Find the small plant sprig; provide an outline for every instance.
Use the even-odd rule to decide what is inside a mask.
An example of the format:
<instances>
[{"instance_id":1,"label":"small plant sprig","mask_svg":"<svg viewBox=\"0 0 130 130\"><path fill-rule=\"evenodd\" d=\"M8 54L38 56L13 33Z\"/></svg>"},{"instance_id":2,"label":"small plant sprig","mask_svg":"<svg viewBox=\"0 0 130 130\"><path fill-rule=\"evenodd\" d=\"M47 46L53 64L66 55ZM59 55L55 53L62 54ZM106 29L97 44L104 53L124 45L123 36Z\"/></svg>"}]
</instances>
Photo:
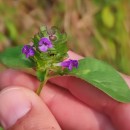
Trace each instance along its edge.
<instances>
[{"instance_id":1,"label":"small plant sprig","mask_svg":"<svg viewBox=\"0 0 130 130\"><path fill-rule=\"evenodd\" d=\"M78 61L76 60L70 59L66 61L63 61L68 58L68 57L67 53L68 49L66 45L67 38L66 34L61 34L60 32L58 33L59 30L55 27L53 27L49 30L47 27L45 28L42 27L39 33L34 36L32 43L32 45L24 45L22 49L22 53L25 54L26 58L30 59L35 65L34 69L36 70L37 77L41 82L40 86L37 90L37 94L39 95L44 85L49 78L56 75L61 75L64 73L64 69L62 68L67 68L71 71L73 68L74 67L78 68Z\"/></svg>"},{"instance_id":2,"label":"small plant sprig","mask_svg":"<svg viewBox=\"0 0 130 130\"><path fill-rule=\"evenodd\" d=\"M39 95L43 87L49 78L60 75L66 75L75 76L82 79L91 84L98 89L105 93L112 98L120 102L126 103L130 102L130 90L128 86L124 80L120 75L114 68L102 61L93 58L87 57L78 61L74 59L70 59L67 53L68 49L66 44L67 40L67 36L66 33L62 33L55 27L50 28L52 29L47 29L49 28L43 26L40 30L32 39L32 40L31 44L9 48L8 48L4 51L0 53L0 62L6 66L10 68L26 70L30 68L31 68L36 72L36 76L41 83L36 92Z\"/></svg>"}]
</instances>

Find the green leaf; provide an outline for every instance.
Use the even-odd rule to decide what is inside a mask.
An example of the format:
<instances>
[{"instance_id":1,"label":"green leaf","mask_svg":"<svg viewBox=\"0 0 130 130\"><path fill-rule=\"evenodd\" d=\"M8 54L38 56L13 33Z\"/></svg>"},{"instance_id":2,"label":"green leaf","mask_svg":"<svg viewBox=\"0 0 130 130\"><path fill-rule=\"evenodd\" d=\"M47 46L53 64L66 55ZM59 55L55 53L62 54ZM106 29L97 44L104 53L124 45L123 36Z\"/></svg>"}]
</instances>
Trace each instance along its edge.
<instances>
[{"instance_id":1,"label":"green leaf","mask_svg":"<svg viewBox=\"0 0 130 130\"><path fill-rule=\"evenodd\" d=\"M14 23L10 21L6 21L7 30L8 30L10 38L13 40L16 40L16 38L18 34L18 32L16 28Z\"/></svg>"},{"instance_id":2,"label":"green leaf","mask_svg":"<svg viewBox=\"0 0 130 130\"><path fill-rule=\"evenodd\" d=\"M112 28L113 27L115 22L115 18L113 13L110 8L111 7L104 7L103 11L102 9L102 15L101 13L102 19L102 20L105 26L109 28Z\"/></svg>"},{"instance_id":3,"label":"green leaf","mask_svg":"<svg viewBox=\"0 0 130 130\"><path fill-rule=\"evenodd\" d=\"M35 66L34 62L27 58L26 58L24 54L22 54L22 47L24 46L16 46L18 47L14 47L8 48L4 51L0 53L0 62L6 66L12 68L30 68Z\"/></svg>"},{"instance_id":4,"label":"green leaf","mask_svg":"<svg viewBox=\"0 0 130 130\"><path fill-rule=\"evenodd\" d=\"M68 72L69 74L80 78L88 82L104 92L105 93L114 99L120 102L124 102L125 103L130 102L130 90L125 82L118 72L113 68L109 65L104 62L98 60L93 58L84 58L86 59L79 60L79 67L76 69L75 67L72 71Z\"/></svg>"},{"instance_id":5,"label":"green leaf","mask_svg":"<svg viewBox=\"0 0 130 130\"><path fill-rule=\"evenodd\" d=\"M46 72L48 71L44 70L46 71L40 71L40 70L36 72L36 75L40 82L44 81L46 77Z\"/></svg>"}]
</instances>

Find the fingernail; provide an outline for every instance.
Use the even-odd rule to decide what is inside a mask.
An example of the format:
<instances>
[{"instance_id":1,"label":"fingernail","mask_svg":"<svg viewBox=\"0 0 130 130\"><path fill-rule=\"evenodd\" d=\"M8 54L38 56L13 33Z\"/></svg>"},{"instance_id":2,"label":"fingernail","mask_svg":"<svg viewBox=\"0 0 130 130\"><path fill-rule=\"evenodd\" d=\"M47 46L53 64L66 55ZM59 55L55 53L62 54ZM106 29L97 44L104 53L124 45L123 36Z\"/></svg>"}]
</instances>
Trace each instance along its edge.
<instances>
[{"instance_id":1,"label":"fingernail","mask_svg":"<svg viewBox=\"0 0 130 130\"><path fill-rule=\"evenodd\" d=\"M30 110L31 108L31 101L29 101L29 100L23 91L19 88L8 88L10 89L3 90L0 94L0 122L2 126L6 129L9 128L14 125L17 121L19 119L26 115Z\"/></svg>"}]
</instances>

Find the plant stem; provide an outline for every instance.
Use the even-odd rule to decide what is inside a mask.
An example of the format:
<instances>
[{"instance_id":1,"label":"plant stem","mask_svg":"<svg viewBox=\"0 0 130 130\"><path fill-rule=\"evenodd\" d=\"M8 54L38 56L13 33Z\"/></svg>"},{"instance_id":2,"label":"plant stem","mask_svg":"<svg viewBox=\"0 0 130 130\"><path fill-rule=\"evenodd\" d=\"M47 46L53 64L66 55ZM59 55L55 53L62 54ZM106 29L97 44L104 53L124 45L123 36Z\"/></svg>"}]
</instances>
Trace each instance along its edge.
<instances>
[{"instance_id":1,"label":"plant stem","mask_svg":"<svg viewBox=\"0 0 130 130\"><path fill-rule=\"evenodd\" d=\"M40 85L36 91L37 95L40 95L40 93L42 89L45 85L48 79L48 70L47 70L41 74L43 74L43 76L44 76L42 80L39 81L41 81L40 84Z\"/></svg>"},{"instance_id":2,"label":"plant stem","mask_svg":"<svg viewBox=\"0 0 130 130\"><path fill-rule=\"evenodd\" d=\"M46 84L47 80L46 78L45 80L40 83L40 85L36 91L36 94L39 95L40 95L40 93L45 84Z\"/></svg>"}]
</instances>

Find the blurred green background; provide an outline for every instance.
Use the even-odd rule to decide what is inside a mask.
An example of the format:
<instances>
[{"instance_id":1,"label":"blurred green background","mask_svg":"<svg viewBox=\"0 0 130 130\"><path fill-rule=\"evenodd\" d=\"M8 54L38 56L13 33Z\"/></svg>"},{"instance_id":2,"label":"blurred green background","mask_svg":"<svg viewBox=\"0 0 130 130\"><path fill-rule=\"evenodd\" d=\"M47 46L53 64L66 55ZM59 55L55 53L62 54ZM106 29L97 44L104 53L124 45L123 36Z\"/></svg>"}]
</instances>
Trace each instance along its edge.
<instances>
[{"instance_id":1,"label":"blurred green background","mask_svg":"<svg viewBox=\"0 0 130 130\"><path fill-rule=\"evenodd\" d=\"M130 0L33 0L29 1L25 0L0 0L0 52L6 48L11 46L15 46L21 44L26 44L30 42L32 37L38 30L40 26L45 25L49 26L49 27L54 25L67 32L69 40L68 43L69 48L75 52L83 56L90 56L98 58L103 60L109 63L115 67L119 71L130 75L130 14L129 16L130 8Z\"/></svg>"},{"instance_id":2,"label":"blurred green background","mask_svg":"<svg viewBox=\"0 0 130 130\"><path fill-rule=\"evenodd\" d=\"M45 25L49 26L49 27L54 25L67 32L69 40L68 43L69 48L75 52L83 56L90 56L98 58L103 60L109 63L121 72L125 73L130 75L130 14L129 16L130 8L130 0L29 0L31 1L23 0L0 0L0 51L2 51L6 48L11 46L15 46L21 44L26 44L30 42L32 37L38 30L40 26ZM4 70L2 66L0 66L0 70Z\"/></svg>"}]
</instances>

